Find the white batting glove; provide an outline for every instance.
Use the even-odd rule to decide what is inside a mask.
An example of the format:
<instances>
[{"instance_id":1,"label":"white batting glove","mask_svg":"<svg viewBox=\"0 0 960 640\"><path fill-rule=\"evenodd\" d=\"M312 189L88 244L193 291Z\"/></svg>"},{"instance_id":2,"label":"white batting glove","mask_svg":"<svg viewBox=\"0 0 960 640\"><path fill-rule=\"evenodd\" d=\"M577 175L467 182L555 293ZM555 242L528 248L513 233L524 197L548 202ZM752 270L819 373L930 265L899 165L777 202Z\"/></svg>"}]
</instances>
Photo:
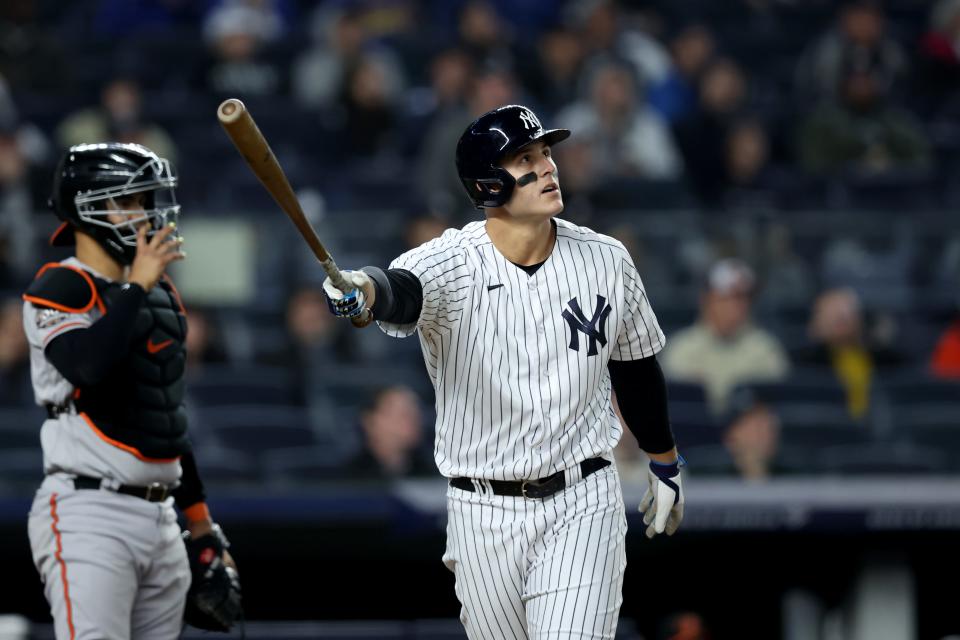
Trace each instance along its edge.
<instances>
[{"instance_id":1,"label":"white batting glove","mask_svg":"<svg viewBox=\"0 0 960 640\"><path fill-rule=\"evenodd\" d=\"M354 317L360 315L366 307L366 301L363 287L368 284L372 285L372 280L364 271L348 271L340 272L348 284L352 284L354 288L346 292L342 292L334 286L330 278L326 278L322 285L331 313L339 317Z\"/></svg>"},{"instance_id":2,"label":"white batting glove","mask_svg":"<svg viewBox=\"0 0 960 640\"><path fill-rule=\"evenodd\" d=\"M652 539L656 534L665 533L670 536L677 530L683 517L684 501L680 469L685 463L683 457L678 457L677 463L667 464L650 461L648 473L648 487L640 503L639 510L643 515L643 521L646 526L646 536Z\"/></svg>"}]
</instances>

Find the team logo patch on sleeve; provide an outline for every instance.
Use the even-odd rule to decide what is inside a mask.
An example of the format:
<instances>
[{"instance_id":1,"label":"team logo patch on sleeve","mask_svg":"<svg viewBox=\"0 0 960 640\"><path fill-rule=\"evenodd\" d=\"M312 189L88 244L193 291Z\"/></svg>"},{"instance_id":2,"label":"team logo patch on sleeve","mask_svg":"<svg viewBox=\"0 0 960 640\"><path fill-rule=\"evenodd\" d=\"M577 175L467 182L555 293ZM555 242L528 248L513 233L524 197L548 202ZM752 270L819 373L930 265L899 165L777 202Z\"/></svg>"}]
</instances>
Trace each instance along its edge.
<instances>
[{"instance_id":1,"label":"team logo patch on sleeve","mask_svg":"<svg viewBox=\"0 0 960 640\"><path fill-rule=\"evenodd\" d=\"M35 320L37 328L42 330L47 329L54 328L68 319L70 314L55 309L47 308L38 310Z\"/></svg>"}]
</instances>

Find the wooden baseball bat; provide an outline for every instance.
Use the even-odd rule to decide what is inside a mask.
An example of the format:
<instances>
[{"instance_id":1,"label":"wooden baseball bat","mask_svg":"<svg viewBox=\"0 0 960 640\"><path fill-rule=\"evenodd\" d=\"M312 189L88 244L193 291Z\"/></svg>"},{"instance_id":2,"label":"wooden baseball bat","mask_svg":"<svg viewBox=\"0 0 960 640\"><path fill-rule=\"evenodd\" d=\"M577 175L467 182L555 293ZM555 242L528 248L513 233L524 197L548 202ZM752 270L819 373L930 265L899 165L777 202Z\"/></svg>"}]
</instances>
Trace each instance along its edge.
<instances>
[{"instance_id":1,"label":"wooden baseball bat","mask_svg":"<svg viewBox=\"0 0 960 640\"><path fill-rule=\"evenodd\" d=\"M285 174L269 145L242 101L233 98L223 101L217 111L217 116L222 126L252 171L294 224L316 257L336 288L343 292L353 290L354 286L346 281L332 257L327 251L307 219ZM356 327L365 327L373 319L369 309L364 309L360 315L350 319Z\"/></svg>"}]
</instances>

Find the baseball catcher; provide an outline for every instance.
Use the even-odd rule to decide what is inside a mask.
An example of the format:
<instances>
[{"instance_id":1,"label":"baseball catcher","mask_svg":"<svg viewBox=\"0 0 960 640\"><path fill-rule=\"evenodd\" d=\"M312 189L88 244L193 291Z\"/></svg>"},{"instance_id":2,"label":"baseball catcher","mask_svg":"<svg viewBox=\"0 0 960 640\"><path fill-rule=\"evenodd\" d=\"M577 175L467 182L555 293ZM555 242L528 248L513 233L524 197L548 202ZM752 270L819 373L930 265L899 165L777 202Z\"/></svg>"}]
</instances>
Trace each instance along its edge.
<instances>
[{"instance_id":1,"label":"baseball catcher","mask_svg":"<svg viewBox=\"0 0 960 640\"><path fill-rule=\"evenodd\" d=\"M165 268L185 256L177 230L180 208L174 196L177 178L169 162L139 144L102 143L71 146L55 172L51 205L62 222L50 244L76 247L72 257L43 266L24 294L24 325L30 347L32 378L36 402L48 412L40 432L46 476L36 494L28 521L33 560L42 580L58 638L139 638L174 640L181 635L189 592L191 624L226 631L240 616L239 582L222 533L212 520L187 431L187 416L183 407L186 317L180 298ZM184 545L174 505L184 517L189 538Z\"/></svg>"}]
</instances>

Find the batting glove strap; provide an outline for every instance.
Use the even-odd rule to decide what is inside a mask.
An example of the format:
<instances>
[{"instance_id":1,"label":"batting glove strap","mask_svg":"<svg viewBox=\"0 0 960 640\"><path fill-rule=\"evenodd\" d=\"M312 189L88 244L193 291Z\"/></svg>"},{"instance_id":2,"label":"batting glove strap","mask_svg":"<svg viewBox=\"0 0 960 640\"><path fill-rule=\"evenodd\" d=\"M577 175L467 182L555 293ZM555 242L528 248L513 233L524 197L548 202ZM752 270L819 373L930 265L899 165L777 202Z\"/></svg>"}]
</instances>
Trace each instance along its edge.
<instances>
[{"instance_id":1,"label":"batting glove strap","mask_svg":"<svg viewBox=\"0 0 960 640\"><path fill-rule=\"evenodd\" d=\"M669 463L663 463L652 460L650 462L650 471L661 480L665 480L673 477L679 474L680 468L686 465L686 461L682 456L678 456L677 462Z\"/></svg>"}]
</instances>

